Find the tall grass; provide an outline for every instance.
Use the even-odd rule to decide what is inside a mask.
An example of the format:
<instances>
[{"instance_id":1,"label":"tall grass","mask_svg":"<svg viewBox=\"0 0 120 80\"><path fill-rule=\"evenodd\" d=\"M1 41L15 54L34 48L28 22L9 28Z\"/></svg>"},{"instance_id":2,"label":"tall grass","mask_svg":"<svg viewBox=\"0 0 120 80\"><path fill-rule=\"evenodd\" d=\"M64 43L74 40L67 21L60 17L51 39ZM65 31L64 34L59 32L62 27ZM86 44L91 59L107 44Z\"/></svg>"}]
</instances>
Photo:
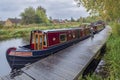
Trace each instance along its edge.
<instances>
[{"instance_id":1,"label":"tall grass","mask_svg":"<svg viewBox=\"0 0 120 80\"><path fill-rule=\"evenodd\" d=\"M110 38L107 43L107 53L104 58L106 62L108 65L109 66L107 66L109 70L109 74L108 79L111 80L120 80L120 24L119 23L115 24L115 23L111 25L113 30L112 36Z\"/></svg>"}]
</instances>

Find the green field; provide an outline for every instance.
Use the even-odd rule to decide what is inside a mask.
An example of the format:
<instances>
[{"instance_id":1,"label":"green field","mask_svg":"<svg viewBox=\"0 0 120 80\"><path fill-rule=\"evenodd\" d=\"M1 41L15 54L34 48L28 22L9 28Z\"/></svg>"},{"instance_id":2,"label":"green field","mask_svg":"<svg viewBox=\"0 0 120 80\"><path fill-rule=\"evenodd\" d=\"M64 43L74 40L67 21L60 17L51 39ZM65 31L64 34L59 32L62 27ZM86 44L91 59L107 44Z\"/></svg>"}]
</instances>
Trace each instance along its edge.
<instances>
[{"instance_id":1,"label":"green field","mask_svg":"<svg viewBox=\"0 0 120 80\"><path fill-rule=\"evenodd\" d=\"M40 30L53 29L66 28L77 27L81 24L77 22L72 22L72 23L58 24L51 24L43 25L39 24L25 25L20 26L8 27L2 27L0 30L0 40L2 40L12 38L25 37L30 35L30 31L35 30Z\"/></svg>"}]
</instances>

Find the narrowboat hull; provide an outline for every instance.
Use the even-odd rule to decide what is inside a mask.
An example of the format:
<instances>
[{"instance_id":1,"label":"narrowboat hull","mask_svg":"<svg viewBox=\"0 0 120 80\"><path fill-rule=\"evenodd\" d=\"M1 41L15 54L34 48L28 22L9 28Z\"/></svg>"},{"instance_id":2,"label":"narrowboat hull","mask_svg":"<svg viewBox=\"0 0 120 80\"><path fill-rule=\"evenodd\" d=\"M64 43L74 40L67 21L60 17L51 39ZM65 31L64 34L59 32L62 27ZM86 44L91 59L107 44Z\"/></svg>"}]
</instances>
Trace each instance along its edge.
<instances>
[{"instance_id":1,"label":"narrowboat hull","mask_svg":"<svg viewBox=\"0 0 120 80\"><path fill-rule=\"evenodd\" d=\"M13 69L19 69L26 66L27 65L28 65L37 61L47 56L47 55L42 56L44 55L39 56L35 56L34 58L34 56L28 57L14 56L13 56L6 54L6 57L9 64L12 70Z\"/></svg>"},{"instance_id":2,"label":"narrowboat hull","mask_svg":"<svg viewBox=\"0 0 120 80\"><path fill-rule=\"evenodd\" d=\"M9 55L6 51L6 57L9 64L12 70L13 69L19 69L26 66L27 65L33 63L46 57L57 52L70 46L76 43L78 43L78 42L87 38L91 36L89 35L84 37L83 38L77 39L64 43L60 45L49 48L48 49L39 51L39 50L35 51L33 50L34 51L31 50L32 54L33 52L33 56L26 57L24 56L19 56Z\"/></svg>"}]
</instances>

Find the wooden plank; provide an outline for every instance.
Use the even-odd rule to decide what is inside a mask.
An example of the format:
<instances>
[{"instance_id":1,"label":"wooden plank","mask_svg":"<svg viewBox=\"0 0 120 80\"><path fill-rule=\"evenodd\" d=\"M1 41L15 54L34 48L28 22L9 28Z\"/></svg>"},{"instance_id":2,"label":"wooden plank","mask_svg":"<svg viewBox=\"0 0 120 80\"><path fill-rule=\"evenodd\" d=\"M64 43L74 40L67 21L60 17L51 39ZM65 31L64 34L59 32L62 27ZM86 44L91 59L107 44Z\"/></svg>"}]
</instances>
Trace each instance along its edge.
<instances>
[{"instance_id":1,"label":"wooden plank","mask_svg":"<svg viewBox=\"0 0 120 80\"><path fill-rule=\"evenodd\" d=\"M79 66L74 66L74 67L72 66L72 67L69 67L70 65L65 65L64 63L63 65L58 64L56 65L53 63L52 65L51 63L48 62L43 62L45 64L51 65L55 70L51 72L55 73L55 74L60 75L61 77L64 77L64 79L67 79L70 80L73 79L73 78L75 75L74 74L78 73L80 70L82 66L80 64ZM67 76L65 74L68 74ZM66 64L67 64L67 63ZM71 64L72 65L72 64ZM74 65L74 64L73 65Z\"/></svg>"},{"instance_id":2,"label":"wooden plank","mask_svg":"<svg viewBox=\"0 0 120 80\"><path fill-rule=\"evenodd\" d=\"M60 78L61 79L60 77L54 73L51 73L52 70L54 70L54 68L50 68L52 67L48 64L45 64L42 63L38 64L33 66L35 67L31 67L33 68L29 70L31 71L31 70L36 72L37 73L41 75L44 75L43 77L47 77L45 75L52 75L56 76L57 80L58 79ZM42 74L40 74L41 71ZM39 65L39 66L38 67L38 65ZM38 71L38 69L39 69L39 70ZM25 71L25 70L24 69L24 71ZM51 74L49 74L49 73L50 73ZM43 80L44 80L44 79L43 78ZM64 79L62 79L62 80L63 80Z\"/></svg>"},{"instance_id":3,"label":"wooden plank","mask_svg":"<svg viewBox=\"0 0 120 80\"><path fill-rule=\"evenodd\" d=\"M0 80L8 80L8 78L6 77L2 77Z\"/></svg>"},{"instance_id":4,"label":"wooden plank","mask_svg":"<svg viewBox=\"0 0 120 80\"><path fill-rule=\"evenodd\" d=\"M0 78L0 80L2 80L2 78Z\"/></svg>"},{"instance_id":5,"label":"wooden plank","mask_svg":"<svg viewBox=\"0 0 120 80\"><path fill-rule=\"evenodd\" d=\"M36 34L34 34L34 50L36 50Z\"/></svg>"},{"instance_id":6,"label":"wooden plank","mask_svg":"<svg viewBox=\"0 0 120 80\"><path fill-rule=\"evenodd\" d=\"M23 80L18 76L13 78L16 80Z\"/></svg>"},{"instance_id":7,"label":"wooden plank","mask_svg":"<svg viewBox=\"0 0 120 80\"><path fill-rule=\"evenodd\" d=\"M91 55L85 55L89 53L80 54L80 56L79 55L77 55L77 53L76 54L75 53L71 55L68 54L69 56L66 56L66 55L65 56L60 54L56 54L55 57L57 57L57 58L60 57L61 58L61 60L65 60L71 62L71 63L76 63L78 65L78 64L83 65L86 62L86 60L90 59ZM72 57L69 57L69 56L72 56ZM64 59L65 57L66 59ZM79 52L78 53L79 54ZM77 55L77 56L76 55ZM71 59L72 58L72 59Z\"/></svg>"},{"instance_id":8,"label":"wooden plank","mask_svg":"<svg viewBox=\"0 0 120 80\"><path fill-rule=\"evenodd\" d=\"M24 73L21 74L23 75L16 76L15 79L18 80L35 80L33 79Z\"/></svg>"},{"instance_id":9,"label":"wooden plank","mask_svg":"<svg viewBox=\"0 0 120 80\"><path fill-rule=\"evenodd\" d=\"M43 76L38 74L40 71L40 70L35 71L37 70L33 68L30 69L26 71L23 71L28 74L30 74L28 75L34 78L34 79L39 80L39 79L42 80L47 80L47 78ZM38 71L38 72L37 73L37 71Z\"/></svg>"},{"instance_id":10,"label":"wooden plank","mask_svg":"<svg viewBox=\"0 0 120 80\"><path fill-rule=\"evenodd\" d=\"M36 71L41 72L43 74L45 73L46 74L46 71L49 71L50 74L52 70L54 70L54 68L51 68L51 66L48 64L41 63L41 64L37 65L36 66L34 65L34 69L39 69L39 71L37 70ZM60 71L62 69L58 67L59 69L58 69L58 73L59 71L62 72ZM54 73L54 76L57 72L56 73ZM40 67L43 66L43 67ZM30 69L31 72L31 69ZM39 68L41 68L39 69ZM40 70L40 69L42 69ZM65 71L66 72L66 70ZM46 67L46 68L45 68ZM49 69L50 69L50 70ZM68 73L67 74L68 74Z\"/></svg>"},{"instance_id":11,"label":"wooden plank","mask_svg":"<svg viewBox=\"0 0 120 80\"><path fill-rule=\"evenodd\" d=\"M44 35L40 36L42 37L42 42L41 40L42 44L42 50L44 46Z\"/></svg>"},{"instance_id":12,"label":"wooden plank","mask_svg":"<svg viewBox=\"0 0 120 80\"><path fill-rule=\"evenodd\" d=\"M37 67L33 67L26 71L25 72L36 79L36 80L40 80L38 79L43 80L63 80L65 79L53 73L50 73L52 72L48 69L50 68L47 68L47 67L43 69L44 68L37 69L40 67L35 66ZM39 76L36 76L37 75Z\"/></svg>"},{"instance_id":13,"label":"wooden plank","mask_svg":"<svg viewBox=\"0 0 120 80\"><path fill-rule=\"evenodd\" d=\"M10 75L6 75L8 76L5 76L1 79L6 80L17 80L15 78L11 78Z\"/></svg>"},{"instance_id":14,"label":"wooden plank","mask_svg":"<svg viewBox=\"0 0 120 80\"><path fill-rule=\"evenodd\" d=\"M40 47L41 44L40 43L40 35L38 35L38 41L37 46L37 50L38 50L42 49Z\"/></svg>"}]
</instances>

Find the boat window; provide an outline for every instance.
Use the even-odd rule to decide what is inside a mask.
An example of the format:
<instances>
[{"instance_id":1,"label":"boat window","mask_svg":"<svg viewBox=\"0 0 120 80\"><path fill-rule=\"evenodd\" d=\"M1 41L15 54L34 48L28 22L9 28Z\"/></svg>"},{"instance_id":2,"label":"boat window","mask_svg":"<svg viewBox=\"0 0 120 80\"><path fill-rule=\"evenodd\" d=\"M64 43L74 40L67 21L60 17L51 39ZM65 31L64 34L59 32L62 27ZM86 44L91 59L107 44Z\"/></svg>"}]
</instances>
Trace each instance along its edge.
<instances>
[{"instance_id":1,"label":"boat window","mask_svg":"<svg viewBox=\"0 0 120 80\"><path fill-rule=\"evenodd\" d=\"M39 40L38 45L38 50L42 49L43 47L43 39L42 35L39 34L39 38L38 36Z\"/></svg>"},{"instance_id":2,"label":"boat window","mask_svg":"<svg viewBox=\"0 0 120 80\"><path fill-rule=\"evenodd\" d=\"M34 48L35 50L39 50L43 49L43 35L40 33L34 33L34 40L33 38L34 44Z\"/></svg>"},{"instance_id":3,"label":"boat window","mask_svg":"<svg viewBox=\"0 0 120 80\"><path fill-rule=\"evenodd\" d=\"M47 46L47 37L45 33L44 38L44 45Z\"/></svg>"},{"instance_id":4,"label":"boat window","mask_svg":"<svg viewBox=\"0 0 120 80\"><path fill-rule=\"evenodd\" d=\"M67 40L66 35L67 34L60 34L60 42L65 42Z\"/></svg>"},{"instance_id":5,"label":"boat window","mask_svg":"<svg viewBox=\"0 0 120 80\"><path fill-rule=\"evenodd\" d=\"M36 44L38 44L38 35L36 35Z\"/></svg>"},{"instance_id":6,"label":"boat window","mask_svg":"<svg viewBox=\"0 0 120 80\"><path fill-rule=\"evenodd\" d=\"M38 35L35 35L35 42L36 48L35 49L39 48L38 47L38 42L39 44L38 39Z\"/></svg>"}]
</instances>

